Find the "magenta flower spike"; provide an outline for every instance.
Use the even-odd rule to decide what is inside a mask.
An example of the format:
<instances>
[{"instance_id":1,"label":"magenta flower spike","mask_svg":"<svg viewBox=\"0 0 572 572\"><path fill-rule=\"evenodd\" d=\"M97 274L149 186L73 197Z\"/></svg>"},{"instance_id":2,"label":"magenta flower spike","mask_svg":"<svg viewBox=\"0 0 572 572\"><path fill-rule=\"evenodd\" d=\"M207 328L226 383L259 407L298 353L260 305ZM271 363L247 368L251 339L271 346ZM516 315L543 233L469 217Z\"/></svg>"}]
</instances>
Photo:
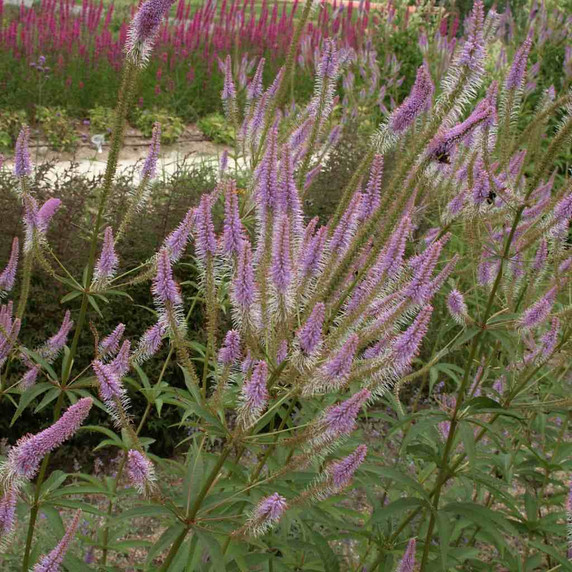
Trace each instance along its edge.
<instances>
[{"instance_id":1,"label":"magenta flower spike","mask_svg":"<svg viewBox=\"0 0 572 572\"><path fill-rule=\"evenodd\" d=\"M127 468L127 472L131 485L135 487L141 495L153 487L156 479L155 470L152 462L147 457L137 450L130 450L128 453Z\"/></svg>"},{"instance_id":2,"label":"magenta flower spike","mask_svg":"<svg viewBox=\"0 0 572 572\"><path fill-rule=\"evenodd\" d=\"M376 154L372 163L368 183L362 198L360 218L362 220L368 219L379 207L381 200L381 186L383 174L383 155L379 154Z\"/></svg>"},{"instance_id":3,"label":"magenta flower spike","mask_svg":"<svg viewBox=\"0 0 572 572\"><path fill-rule=\"evenodd\" d=\"M93 403L91 398L87 397L81 399L76 403L68 408L61 418L50 427L36 434L22 437L10 451L8 455L8 460L2 471L9 481L31 480L36 474L40 464L45 455L58 447L74 435L87 417Z\"/></svg>"},{"instance_id":4,"label":"magenta flower spike","mask_svg":"<svg viewBox=\"0 0 572 572\"><path fill-rule=\"evenodd\" d=\"M238 361L241 356L241 341L239 331L230 329L227 333L218 355L218 361L225 366L229 366Z\"/></svg>"},{"instance_id":5,"label":"magenta flower spike","mask_svg":"<svg viewBox=\"0 0 572 572\"><path fill-rule=\"evenodd\" d=\"M161 22L168 13L175 0L146 0L139 8L130 25L127 34L127 40L125 46L126 52L136 65L143 66L147 62L158 34Z\"/></svg>"},{"instance_id":6,"label":"magenta flower spike","mask_svg":"<svg viewBox=\"0 0 572 572\"><path fill-rule=\"evenodd\" d=\"M362 444L357 447L355 451L343 459L332 464L327 471L332 480L334 491L339 491L349 485L356 471L366 458L367 452L367 446Z\"/></svg>"},{"instance_id":7,"label":"magenta flower spike","mask_svg":"<svg viewBox=\"0 0 572 572\"><path fill-rule=\"evenodd\" d=\"M273 239L272 263L270 272L274 286L279 294L285 295L293 279L292 262L290 248L290 225L288 217L282 214L276 223Z\"/></svg>"},{"instance_id":8,"label":"magenta flower spike","mask_svg":"<svg viewBox=\"0 0 572 572\"><path fill-rule=\"evenodd\" d=\"M322 329L325 316L325 304L320 302L315 305L306 323L297 331L296 339L301 350L305 356L309 356L315 353L321 347L322 339Z\"/></svg>"},{"instance_id":9,"label":"magenta flower spike","mask_svg":"<svg viewBox=\"0 0 572 572\"><path fill-rule=\"evenodd\" d=\"M18 136L15 147L14 158L14 176L18 178L23 178L31 175L32 171L29 149L29 126L23 126Z\"/></svg>"},{"instance_id":10,"label":"magenta flower spike","mask_svg":"<svg viewBox=\"0 0 572 572\"><path fill-rule=\"evenodd\" d=\"M156 122L153 127L151 141L145 161L140 173L141 180L150 180L156 177L157 171L157 165L160 152L161 134L161 127L160 123Z\"/></svg>"},{"instance_id":11,"label":"magenta flower spike","mask_svg":"<svg viewBox=\"0 0 572 572\"><path fill-rule=\"evenodd\" d=\"M99 352L101 356L114 355L119 348L120 341L124 334L125 330L125 326L123 323L119 323L112 332L101 341L99 345Z\"/></svg>"},{"instance_id":12,"label":"magenta flower spike","mask_svg":"<svg viewBox=\"0 0 572 572\"><path fill-rule=\"evenodd\" d=\"M395 367L398 374L401 375L408 369L412 361L419 353L423 339L426 335L433 310L432 305L427 305L422 308L413 322L400 336L396 338L392 346L393 355L395 359Z\"/></svg>"},{"instance_id":13,"label":"magenta flower spike","mask_svg":"<svg viewBox=\"0 0 572 572\"><path fill-rule=\"evenodd\" d=\"M191 236L191 234L195 220L196 212L194 209L189 209L184 218L179 224L164 240L163 247L168 250L171 262L174 263L180 260L184 253Z\"/></svg>"},{"instance_id":14,"label":"magenta flower spike","mask_svg":"<svg viewBox=\"0 0 572 572\"><path fill-rule=\"evenodd\" d=\"M422 65L418 68L416 79L409 95L404 101L391 115L389 119L389 127L395 133L401 133L408 129L413 123L419 114L429 109L434 91L434 86L429 72L426 65Z\"/></svg>"},{"instance_id":15,"label":"magenta flower spike","mask_svg":"<svg viewBox=\"0 0 572 572\"><path fill-rule=\"evenodd\" d=\"M19 241L17 237L14 237L12 244L11 252L9 260L5 268L0 275L0 297L3 292L10 292L15 284L16 274L19 255Z\"/></svg>"},{"instance_id":16,"label":"magenta flower spike","mask_svg":"<svg viewBox=\"0 0 572 572\"><path fill-rule=\"evenodd\" d=\"M211 212L211 198L206 194L201 197L200 203L196 211L195 222L195 240L197 256L204 264L208 256L214 256L216 252L216 240L213 222Z\"/></svg>"},{"instance_id":17,"label":"magenta flower spike","mask_svg":"<svg viewBox=\"0 0 572 572\"><path fill-rule=\"evenodd\" d=\"M527 37L516 53L511 67L505 81L505 89L508 91L518 91L523 87L526 74L526 70L534 33L534 29L531 27Z\"/></svg>"},{"instance_id":18,"label":"magenta flower spike","mask_svg":"<svg viewBox=\"0 0 572 572\"><path fill-rule=\"evenodd\" d=\"M119 260L115 251L113 232L111 227L107 227L104 232L103 244L100 256L95 267L94 278L94 282L107 283L115 274L119 264Z\"/></svg>"},{"instance_id":19,"label":"magenta flower spike","mask_svg":"<svg viewBox=\"0 0 572 572\"><path fill-rule=\"evenodd\" d=\"M466 321L468 314L467 306L465 302L464 298L462 294L459 290L455 289L450 292L450 293L447 299L447 307L450 313L453 318L458 324L463 325Z\"/></svg>"},{"instance_id":20,"label":"magenta flower spike","mask_svg":"<svg viewBox=\"0 0 572 572\"><path fill-rule=\"evenodd\" d=\"M244 311L248 311L254 302L256 294L254 276L254 271L252 263L252 254L249 240L244 240L237 262L237 267L233 281L232 289L233 301Z\"/></svg>"},{"instance_id":21,"label":"magenta flower spike","mask_svg":"<svg viewBox=\"0 0 572 572\"><path fill-rule=\"evenodd\" d=\"M327 433L333 436L348 435L355 429L357 416L363 405L370 399L371 395L367 389L362 389L347 400L337 405L329 407L324 414L323 419Z\"/></svg>"},{"instance_id":22,"label":"magenta flower spike","mask_svg":"<svg viewBox=\"0 0 572 572\"><path fill-rule=\"evenodd\" d=\"M243 384L241 395L241 409L240 414L244 425L249 425L257 419L266 408L270 396L267 387L268 371L268 367L265 361L258 361L255 365L251 375Z\"/></svg>"},{"instance_id":23,"label":"magenta flower spike","mask_svg":"<svg viewBox=\"0 0 572 572\"><path fill-rule=\"evenodd\" d=\"M536 327L545 322L549 315L556 299L557 292L557 288L553 287L541 298L525 311L518 321L518 324L521 330L527 331Z\"/></svg>"},{"instance_id":24,"label":"magenta flower spike","mask_svg":"<svg viewBox=\"0 0 572 572\"><path fill-rule=\"evenodd\" d=\"M414 572L415 562L416 541L414 538L409 540L405 553L397 568L396 572Z\"/></svg>"},{"instance_id":25,"label":"magenta flower spike","mask_svg":"<svg viewBox=\"0 0 572 572\"><path fill-rule=\"evenodd\" d=\"M0 500L0 550L3 550L8 542L12 532L13 532L16 520L17 490L14 488L7 488Z\"/></svg>"},{"instance_id":26,"label":"magenta flower spike","mask_svg":"<svg viewBox=\"0 0 572 572\"><path fill-rule=\"evenodd\" d=\"M229 255L238 255L241 249L244 235L244 229L240 218L238 196L234 183L227 185L225 196L225 211L222 246L224 254Z\"/></svg>"},{"instance_id":27,"label":"magenta flower spike","mask_svg":"<svg viewBox=\"0 0 572 572\"><path fill-rule=\"evenodd\" d=\"M81 510L77 510L63 537L55 548L46 556L42 557L34 567L33 572L59 572L60 567L78 528L80 522Z\"/></svg>"},{"instance_id":28,"label":"magenta flower spike","mask_svg":"<svg viewBox=\"0 0 572 572\"><path fill-rule=\"evenodd\" d=\"M174 280L172 270L169 252L166 248L162 248L159 252L157 260L157 268L156 275L153 282L153 293L157 304L162 307L168 305L178 305L182 302L178 285Z\"/></svg>"},{"instance_id":29,"label":"magenta flower spike","mask_svg":"<svg viewBox=\"0 0 572 572\"><path fill-rule=\"evenodd\" d=\"M49 363L53 362L65 346L69 334L74 324L72 320L70 311L68 310L65 314L60 328L56 334L49 339L47 341L39 350L40 355Z\"/></svg>"}]
</instances>

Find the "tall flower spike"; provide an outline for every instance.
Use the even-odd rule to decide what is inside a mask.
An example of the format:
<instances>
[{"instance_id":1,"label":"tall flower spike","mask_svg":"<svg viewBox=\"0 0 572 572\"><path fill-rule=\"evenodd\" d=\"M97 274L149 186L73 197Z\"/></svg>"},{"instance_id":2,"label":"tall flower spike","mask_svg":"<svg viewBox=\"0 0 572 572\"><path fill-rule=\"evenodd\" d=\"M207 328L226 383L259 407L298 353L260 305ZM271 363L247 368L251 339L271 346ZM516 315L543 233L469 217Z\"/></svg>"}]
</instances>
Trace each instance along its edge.
<instances>
[{"instance_id":1,"label":"tall flower spike","mask_svg":"<svg viewBox=\"0 0 572 572\"><path fill-rule=\"evenodd\" d=\"M297 342L302 352L305 356L309 356L316 352L321 347L322 339L322 330L325 314L325 303L319 302L314 307L311 314L305 324L298 331L296 335Z\"/></svg>"},{"instance_id":2,"label":"tall flower spike","mask_svg":"<svg viewBox=\"0 0 572 572\"><path fill-rule=\"evenodd\" d=\"M282 215L278 220L276 224L273 240L271 275L273 283L277 291L281 294L286 294L293 278L292 273L292 265L290 249L290 226L288 216Z\"/></svg>"},{"instance_id":3,"label":"tall flower spike","mask_svg":"<svg viewBox=\"0 0 572 572\"><path fill-rule=\"evenodd\" d=\"M244 231L240 217L239 209L238 196L234 182L230 183L226 186L225 201L225 213L223 231L223 237L222 246L224 254L229 255L238 255L241 249L244 235Z\"/></svg>"},{"instance_id":4,"label":"tall flower spike","mask_svg":"<svg viewBox=\"0 0 572 572\"><path fill-rule=\"evenodd\" d=\"M175 0L146 0L140 7L133 19L127 32L126 51L128 55L136 65L143 66L147 61L153 48L160 26L162 20L168 13L174 1Z\"/></svg>"},{"instance_id":5,"label":"tall flower spike","mask_svg":"<svg viewBox=\"0 0 572 572\"><path fill-rule=\"evenodd\" d=\"M153 126L151 141L145 161L140 174L141 180L145 180L148 181L156 177L157 169L157 165L160 152L161 132L161 124L156 121Z\"/></svg>"},{"instance_id":6,"label":"tall flower spike","mask_svg":"<svg viewBox=\"0 0 572 572\"><path fill-rule=\"evenodd\" d=\"M548 317L556 298L557 292L557 288L553 287L541 298L525 311L518 321L518 324L521 330L527 331L542 324Z\"/></svg>"},{"instance_id":7,"label":"tall flower spike","mask_svg":"<svg viewBox=\"0 0 572 572\"><path fill-rule=\"evenodd\" d=\"M107 227L104 232L104 239L101 253L95 267L94 278L94 283L107 283L115 274L119 265L119 261L115 250L113 232L111 227Z\"/></svg>"},{"instance_id":8,"label":"tall flower spike","mask_svg":"<svg viewBox=\"0 0 572 572\"><path fill-rule=\"evenodd\" d=\"M505 81L505 87L507 91L518 91L523 87L529 54L532 44L534 29L531 27L527 37L516 53L511 67Z\"/></svg>"},{"instance_id":9,"label":"tall flower spike","mask_svg":"<svg viewBox=\"0 0 572 572\"><path fill-rule=\"evenodd\" d=\"M42 346L38 352L48 363L53 362L62 350L67 342L67 338L73 326L73 322L71 319L71 314L68 309L65 314L60 328L56 334L47 340L47 342Z\"/></svg>"},{"instance_id":10,"label":"tall flower spike","mask_svg":"<svg viewBox=\"0 0 572 572\"><path fill-rule=\"evenodd\" d=\"M331 478L335 491L339 491L349 485L355 473L364 460L367 454L367 446L362 444L357 447L355 451L343 459L332 464L327 471Z\"/></svg>"},{"instance_id":11,"label":"tall flower spike","mask_svg":"<svg viewBox=\"0 0 572 572\"><path fill-rule=\"evenodd\" d=\"M471 14L471 26L468 37L463 46L459 60L460 64L466 66L473 71L481 73L485 56L484 23L484 6L482 0L477 0L473 6L473 10Z\"/></svg>"},{"instance_id":12,"label":"tall flower spike","mask_svg":"<svg viewBox=\"0 0 572 572\"><path fill-rule=\"evenodd\" d=\"M140 340L134 355L134 359L136 363L141 363L156 354L159 350L162 344L162 340L165 333L165 326L160 322L158 322L144 333Z\"/></svg>"},{"instance_id":13,"label":"tall flower spike","mask_svg":"<svg viewBox=\"0 0 572 572\"><path fill-rule=\"evenodd\" d=\"M38 229L43 235L47 232L48 226L51 220L55 214L59 209L61 205L61 200L57 198L49 198L40 208L37 213Z\"/></svg>"},{"instance_id":14,"label":"tall flower spike","mask_svg":"<svg viewBox=\"0 0 572 572\"><path fill-rule=\"evenodd\" d=\"M17 492L15 488L7 488L4 493L4 496L0 498L0 550L4 550L9 541L11 535L14 530L14 528L16 517Z\"/></svg>"},{"instance_id":15,"label":"tall flower spike","mask_svg":"<svg viewBox=\"0 0 572 572\"><path fill-rule=\"evenodd\" d=\"M265 62L265 58L260 58L256 71L251 81L247 87L246 93L248 102L257 99L262 95L263 91L263 87L262 76L264 68Z\"/></svg>"},{"instance_id":16,"label":"tall flower spike","mask_svg":"<svg viewBox=\"0 0 572 572\"><path fill-rule=\"evenodd\" d=\"M166 248L162 248L158 254L156 275L153 282L153 293L159 306L164 306L168 304L177 305L182 302L178 285L174 280L172 270L169 252Z\"/></svg>"},{"instance_id":17,"label":"tall flower spike","mask_svg":"<svg viewBox=\"0 0 572 572\"><path fill-rule=\"evenodd\" d=\"M255 290L254 271L252 263L252 254L249 240L244 240L238 259L237 266L232 286L232 295L235 305L243 312L249 310L255 299Z\"/></svg>"},{"instance_id":18,"label":"tall flower spike","mask_svg":"<svg viewBox=\"0 0 572 572\"><path fill-rule=\"evenodd\" d=\"M2 480L13 481L29 480L36 476L40 463L46 454L52 451L74 435L87 417L93 403L91 398L87 397L81 399L76 403L68 408L61 418L50 427L34 435L22 437L13 448L9 451L7 463L1 468Z\"/></svg>"},{"instance_id":19,"label":"tall flower spike","mask_svg":"<svg viewBox=\"0 0 572 572\"><path fill-rule=\"evenodd\" d=\"M327 233L328 229L324 226L319 228L313 236L308 236L308 230L310 227L311 223L309 223L306 233L307 240L305 239L303 243L303 247L300 250L301 261L300 259L301 272L303 276L308 277L316 275L320 269L327 238Z\"/></svg>"},{"instance_id":20,"label":"tall flower spike","mask_svg":"<svg viewBox=\"0 0 572 572\"><path fill-rule=\"evenodd\" d=\"M227 333L218 355L218 360L221 364L229 366L237 362L241 355L241 344L239 332L231 329Z\"/></svg>"},{"instance_id":21,"label":"tall flower spike","mask_svg":"<svg viewBox=\"0 0 572 572\"><path fill-rule=\"evenodd\" d=\"M31 175L32 172L29 149L29 126L23 126L19 134L16 143L14 157L14 176L18 178L23 178Z\"/></svg>"},{"instance_id":22,"label":"tall flower spike","mask_svg":"<svg viewBox=\"0 0 572 572\"><path fill-rule=\"evenodd\" d=\"M434 90L434 86L429 71L425 65L421 65L418 69L416 79L409 95L404 101L391 115L389 119L389 127L395 133L402 133L413 123L418 115L430 107Z\"/></svg>"},{"instance_id":23,"label":"tall flower spike","mask_svg":"<svg viewBox=\"0 0 572 572\"><path fill-rule=\"evenodd\" d=\"M260 500L248 521L246 526L246 530L256 537L264 533L275 524L279 521L284 512L287 510L288 506L285 498L277 493L273 494Z\"/></svg>"},{"instance_id":24,"label":"tall flower spike","mask_svg":"<svg viewBox=\"0 0 572 572\"><path fill-rule=\"evenodd\" d=\"M163 245L169 252L170 259L174 263L178 261L183 255L190 238L194 223L196 213L194 209L189 209L181 222L165 239Z\"/></svg>"},{"instance_id":25,"label":"tall flower spike","mask_svg":"<svg viewBox=\"0 0 572 572\"><path fill-rule=\"evenodd\" d=\"M119 323L112 332L101 341L99 345L99 352L101 356L114 355L117 351L122 337L125 331L125 326L123 323Z\"/></svg>"},{"instance_id":26,"label":"tall flower spike","mask_svg":"<svg viewBox=\"0 0 572 572\"><path fill-rule=\"evenodd\" d=\"M118 422L118 401L123 404L127 405L125 401L126 397L125 388L122 386L120 377L111 364L104 364L99 360L93 360L92 366L99 385L99 393L101 398L106 405L111 416Z\"/></svg>"},{"instance_id":27,"label":"tall flower spike","mask_svg":"<svg viewBox=\"0 0 572 572\"><path fill-rule=\"evenodd\" d=\"M19 255L19 241L17 237L14 237L12 244L11 252L9 260L5 268L0 275L0 298L3 293L10 292L14 286Z\"/></svg>"},{"instance_id":28,"label":"tall flower spike","mask_svg":"<svg viewBox=\"0 0 572 572\"><path fill-rule=\"evenodd\" d=\"M462 294L459 290L455 289L450 292L450 293L447 299L447 307L450 313L453 318L459 325L463 325L466 321L468 313L466 304L464 298Z\"/></svg>"},{"instance_id":29,"label":"tall flower spike","mask_svg":"<svg viewBox=\"0 0 572 572\"><path fill-rule=\"evenodd\" d=\"M129 340L124 340L119 351L114 359L109 364L110 369L114 371L120 379L121 378L126 375L129 370L130 366L129 362L130 356L131 344Z\"/></svg>"},{"instance_id":30,"label":"tall flower spike","mask_svg":"<svg viewBox=\"0 0 572 572\"><path fill-rule=\"evenodd\" d=\"M372 163L368 183L361 202L361 211L360 218L363 220L368 218L376 211L380 204L381 200L381 186L383 174L383 155L379 154L376 154Z\"/></svg>"},{"instance_id":31,"label":"tall flower spike","mask_svg":"<svg viewBox=\"0 0 572 572\"><path fill-rule=\"evenodd\" d=\"M326 432L330 435L338 436L341 435L348 435L356 428L356 420L360 410L371 396L370 392L366 389L362 389L347 400L337 405L329 407L325 412L323 419L325 424Z\"/></svg>"},{"instance_id":32,"label":"tall flower spike","mask_svg":"<svg viewBox=\"0 0 572 572\"><path fill-rule=\"evenodd\" d=\"M413 539L409 540L405 553L396 570L396 572L414 572L415 560L416 541L413 537Z\"/></svg>"},{"instance_id":33,"label":"tall flower spike","mask_svg":"<svg viewBox=\"0 0 572 572\"><path fill-rule=\"evenodd\" d=\"M216 240L213 222L211 212L211 199L208 194L204 194L196 211L195 224L195 237L197 257L204 263L208 255L213 256L216 252Z\"/></svg>"},{"instance_id":34,"label":"tall flower spike","mask_svg":"<svg viewBox=\"0 0 572 572\"><path fill-rule=\"evenodd\" d=\"M41 558L34 568L32 572L58 572L65 556L74 537L78 528L81 514L81 510L77 510L63 537L58 544L48 555Z\"/></svg>"},{"instance_id":35,"label":"tall flower spike","mask_svg":"<svg viewBox=\"0 0 572 572\"><path fill-rule=\"evenodd\" d=\"M128 452L127 471L130 483L137 489L140 495L153 488L156 477L153 464L147 457L137 450L131 450Z\"/></svg>"},{"instance_id":36,"label":"tall flower spike","mask_svg":"<svg viewBox=\"0 0 572 572\"><path fill-rule=\"evenodd\" d=\"M221 93L221 98L223 102L223 105L229 105L229 101L235 100L236 96L236 89L233 78L232 73L232 60L230 54L228 54L223 65L224 69L224 82L223 89Z\"/></svg>"},{"instance_id":37,"label":"tall flower spike","mask_svg":"<svg viewBox=\"0 0 572 572\"><path fill-rule=\"evenodd\" d=\"M256 364L250 377L243 384L241 395L241 405L239 414L243 425L248 426L257 419L266 408L269 398L269 393L267 387L268 367L265 361L259 361Z\"/></svg>"},{"instance_id":38,"label":"tall flower spike","mask_svg":"<svg viewBox=\"0 0 572 572\"><path fill-rule=\"evenodd\" d=\"M392 346L393 354L395 361L395 367L398 375L402 375L409 367L413 359L418 355L423 339L427 332L433 309L432 305L428 305L421 309L419 313L413 322L394 342Z\"/></svg>"},{"instance_id":39,"label":"tall flower spike","mask_svg":"<svg viewBox=\"0 0 572 572\"><path fill-rule=\"evenodd\" d=\"M352 334L342 346L333 355L320 369L316 387L313 380L307 386L307 392L336 390L343 386L349 376L357 349L359 340L357 334Z\"/></svg>"}]
</instances>

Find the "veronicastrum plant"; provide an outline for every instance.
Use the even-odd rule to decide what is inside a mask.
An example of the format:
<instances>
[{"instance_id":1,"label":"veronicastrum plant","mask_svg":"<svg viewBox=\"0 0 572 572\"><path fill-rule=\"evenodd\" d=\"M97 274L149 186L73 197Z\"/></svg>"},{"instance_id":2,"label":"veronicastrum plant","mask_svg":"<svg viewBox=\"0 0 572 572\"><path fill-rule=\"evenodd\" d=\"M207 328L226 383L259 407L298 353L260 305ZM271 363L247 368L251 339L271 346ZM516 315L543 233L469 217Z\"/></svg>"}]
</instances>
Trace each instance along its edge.
<instances>
[{"instance_id":1,"label":"veronicastrum plant","mask_svg":"<svg viewBox=\"0 0 572 572\"><path fill-rule=\"evenodd\" d=\"M26 128L19 135L13 169L24 214L25 240L16 238L0 282L3 297L0 315L1 398L15 404L14 420L39 397L53 409L53 425L13 443L0 467L0 526L3 551L9 554L19 526L26 539L16 569L43 571L88 569L74 554L79 539L91 547L85 562L112 571L116 555L138 548L137 570L384 570L489 569L493 558L512 570L531 569L532 564L566 567L565 501L570 448L565 442L568 420L549 418L570 405L564 389L570 366L570 257L567 244L572 208L571 180L553 167L572 137L572 93L545 94L523 129L518 128L533 28L501 82L487 83L484 72L488 43L495 33L497 15L476 2L438 87L426 66L420 66L411 93L380 125L327 224L304 218L304 200L341 135L335 95L349 55L325 40L316 72L314 95L308 104L285 109L294 72L297 45L312 11L312 1L305 4L284 66L271 85L264 87L262 59L244 89L237 89L230 57L226 60L223 99L226 116L235 133L235 150L221 158L219 182L163 241L156 254L133 268L121 268L121 248L134 217L143 217L160 152L161 127L156 124L149 152L119 227L106 225L107 208L137 77L149 57L170 0L148 0L138 9L129 31L107 167L93 220L87 265L81 278L71 275L51 248L46 233L61 203L55 197L40 206L30 190L31 166ZM72 289L63 301L80 303L64 314L60 330L37 348L23 346L31 279L39 271ZM104 433L103 446L116 449L120 460L114 476L50 473L50 453L81 430ZM97 333L95 316L108 297L143 283L151 285L155 308L147 330L130 341L121 322L112 332ZM180 425L190 429L177 460L157 458L144 435L147 422L168 407L180 412ZM75 512L52 549L42 556L36 547L39 515L68 508ZM118 539L115 531L122 520L152 519L161 533L152 541ZM199 278L191 300L179 287L187 268L181 261L192 243ZM196 303L204 306L206 345L196 344L186 322ZM87 368L77 368L79 341L92 332L96 341ZM157 379L149 379L144 370L164 345L169 349ZM110 416L115 430L85 424L96 406ZM184 376L184 388L169 383L164 371L174 361ZM140 419L129 414L134 390L148 403ZM91 538L80 527L82 513L96 519L98 532ZM350 537L352 550L342 556L337 541ZM219 230L212 215L218 208L225 213ZM137 499L135 507L124 510L125 496ZM384 431L367 432L370 422L379 423ZM364 490L365 498L357 498L351 489ZM236 188L239 174L247 189ZM488 550L489 564L478 564Z\"/></svg>"}]
</instances>

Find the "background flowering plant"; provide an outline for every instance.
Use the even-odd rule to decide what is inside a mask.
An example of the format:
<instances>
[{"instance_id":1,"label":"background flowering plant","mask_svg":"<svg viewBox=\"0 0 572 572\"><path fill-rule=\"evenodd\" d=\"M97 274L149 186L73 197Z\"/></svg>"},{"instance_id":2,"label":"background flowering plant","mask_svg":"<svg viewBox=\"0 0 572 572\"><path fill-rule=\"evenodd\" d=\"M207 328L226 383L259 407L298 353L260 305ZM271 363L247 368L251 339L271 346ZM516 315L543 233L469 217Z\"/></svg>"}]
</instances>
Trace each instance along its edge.
<instances>
[{"instance_id":1,"label":"background flowering plant","mask_svg":"<svg viewBox=\"0 0 572 572\"><path fill-rule=\"evenodd\" d=\"M168 0L145 0L127 30L110 153L87 230L88 254L83 274L70 271L52 247L47 231L60 214L60 198L37 199L30 185L33 173L27 127L18 135L13 168L14 190L23 210L23 237L14 237L1 279L0 354L1 398L13 406L13 424L31 407L53 413L53 424L11 443L0 468L0 531L6 567L36 571L127 568L170 570L385 570L482 569L485 555L513 571L541 566L567 568L565 513L571 450L565 439L569 418L570 346L570 276L569 227L572 216L572 187L558 161L572 140L572 92L547 90L521 126L529 55L537 33L532 25L500 80L486 81L487 49L496 37L500 16L477 0L464 24L464 35L452 48L437 86L428 61L419 65L409 95L385 115L345 184L335 211L327 221L304 216L305 202L337 147L346 114L337 112L338 87L355 61L353 52L329 38L321 44L310 100L287 107L299 44L312 11L312 1L303 4L283 65L271 83L264 82L265 59L260 59L239 88L231 56L220 62L224 77L221 97L226 119L234 131L234 148L221 156L217 184L181 217L148 258L125 268L121 254L135 220L145 217L158 170L162 126L155 124L149 152L115 225L110 207L129 107L136 96L137 78L149 60L171 5ZM30 347L24 343L32 280L39 273L68 288L60 327L46 342ZM51 456L62 444L94 434L103 436L97 446L118 458L114 473L52 470ZM144 328L120 322L107 332L97 326L111 297L123 296L142 285L150 289L154 307L142 308ZM157 455L146 429L167 410L177 412L173 430L186 429L173 459ZM188 316L200 304L205 328L204 344L194 340ZM37 544L41 514L55 524L48 550ZM143 537L123 528L144 519L160 532ZM78 351L85 337L92 343L89 356ZM134 397L145 400L141 415L133 409ZM61 514L74 510L66 527ZM89 424L97 409L102 423Z\"/></svg>"}]
</instances>

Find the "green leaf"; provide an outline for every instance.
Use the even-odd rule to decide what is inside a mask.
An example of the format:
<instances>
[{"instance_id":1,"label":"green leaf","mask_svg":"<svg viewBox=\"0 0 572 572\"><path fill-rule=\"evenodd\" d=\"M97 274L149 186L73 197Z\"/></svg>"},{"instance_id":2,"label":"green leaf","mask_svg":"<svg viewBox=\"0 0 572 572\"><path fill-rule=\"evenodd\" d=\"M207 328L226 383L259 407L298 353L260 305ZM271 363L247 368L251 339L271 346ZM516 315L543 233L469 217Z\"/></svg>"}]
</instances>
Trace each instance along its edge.
<instances>
[{"instance_id":1,"label":"green leaf","mask_svg":"<svg viewBox=\"0 0 572 572\"><path fill-rule=\"evenodd\" d=\"M35 385L24 392L21 397L19 402L18 407L14 414L10 423L11 427L19 417L30 403L30 402L43 393L54 387L49 383L43 382Z\"/></svg>"},{"instance_id":2,"label":"green leaf","mask_svg":"<svg viewBox=\"0 0 572 572\"><path fill-rule=\"evenodd\" d=\"M225 569L224 557L219 543L215 537L211 534L201 530L195 529L194 532L200 540L205 546L209 554L211 561L213 570L217 572L225 572L226 568Z\"/></svg>"},{"instance_id":3,"label":"green leaf","mask_svg":"<svg viewBox=\"0 0 572 572\"><path fill-rule=\"evenodd\" d=\"M391 517L406 511L427 506L427 502L422 499L414 497L403 497L383 507L375 509L370 519L370 523L379 523L384 521Z\"/></svg>"},{"instance_id":4,"label":"green leaf","mask_svg":"<svg viewBox=\"0 0 572 572\"><path fill-rule=\"evenodd\" d=\"M340 562L327 541L319 532L308 527L311 536L317 550L324 564L324 570L331 572L340 572Z\"/></svg>"}]
</instances>

